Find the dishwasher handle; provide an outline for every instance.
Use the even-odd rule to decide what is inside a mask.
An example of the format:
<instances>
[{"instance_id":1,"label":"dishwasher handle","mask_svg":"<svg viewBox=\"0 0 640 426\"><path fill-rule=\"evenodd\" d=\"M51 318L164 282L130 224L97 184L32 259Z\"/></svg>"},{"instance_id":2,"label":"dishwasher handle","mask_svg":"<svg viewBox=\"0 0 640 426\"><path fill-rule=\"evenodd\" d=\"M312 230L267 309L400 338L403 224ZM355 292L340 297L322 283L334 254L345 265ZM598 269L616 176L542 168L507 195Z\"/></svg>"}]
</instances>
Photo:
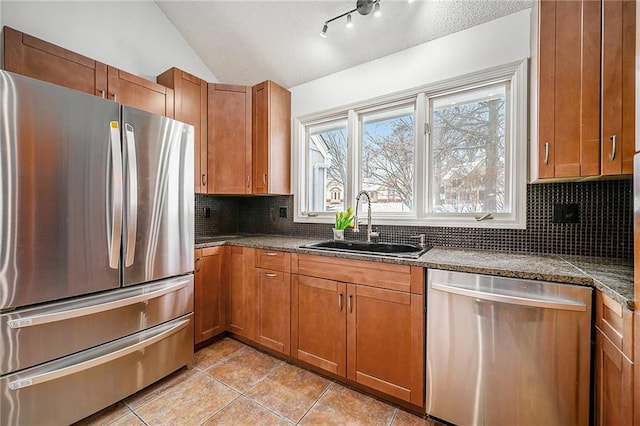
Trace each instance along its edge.
<instances>
[{"instance_id":1,"label":"dishwasher handle","mask_svg":"<svg viewBox=\"0 0 640 426\"><path fill-rule=\"evenodd\" d=\"M550 309L584 312L588 311L585 303L579 301L538 299L530 297L513 296L499 293L489 293L477 290L468 289L436 282L429 284L432 289L445 292L473 298L483 300L505 303L509 304Z\"/></svg>"}]
</instances>

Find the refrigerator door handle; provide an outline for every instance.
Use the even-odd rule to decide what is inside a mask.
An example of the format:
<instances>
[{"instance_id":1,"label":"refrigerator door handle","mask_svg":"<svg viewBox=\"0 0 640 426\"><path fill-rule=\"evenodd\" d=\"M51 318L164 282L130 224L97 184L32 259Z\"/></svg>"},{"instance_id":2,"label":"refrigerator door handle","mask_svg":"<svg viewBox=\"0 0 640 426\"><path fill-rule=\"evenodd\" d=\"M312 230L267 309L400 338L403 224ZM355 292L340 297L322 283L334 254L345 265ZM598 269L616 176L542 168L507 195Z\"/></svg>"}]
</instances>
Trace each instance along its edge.
<instances>
[{"instance_id":1,"label":"refrigerator door handle","mask_svg":"<svg viewBox=\"0 0 640 426\"><path fill-rule=\"evenodd\" d=\"M137 165L134 130L132 126L127 123L125 127L126 152L127 178L127 198L126 237L126 245L124 254L125 258L125 267L131 266L134 262L137 227L138 195L137 192L138 185L137 178Z\"/></svg>"},{"instance_id":2,"label":"refrigerator door handle","mask_svg":"<svg viewBox=\"0 0 640 426\"><path fill-rule=\"evenodd\" d=\"M111 212L107 214L108 254L109 252L109 267L113 269L118 269L119 265L120 243L122 228L123 199L122 176L122 163L121 144L119 126L118 121L110 121L110 144L112 168L111 179Z\"/></svg>"},{"instance_id":3,"label":"refrigerator door handle","mask_svg":"<svg viewBox=\"0 0 640 426\"><path fill-rule=\"evenodd\" d=\"M10 382L7 386L12 390L16 390L44 383L90 369L109 362L145 348L170 336L185 328L189 323L191 319L185 319L169 329L135 344L93 359L49 372L29 377L23 378Z\"/></svg>"},{"instance_id":4,"label":"refrigerator door handle","mask_svg":"<svg viewBox=\"0 0 640 426\"><path fill-rule=\"evenodd\" d=\"M189 285L191 279L184 279L171 284L157 290L122 299L84 307L46 314L31 316L8 321L8 326L13 329L42 325L90 315L116 309L133 304L147 302L152 299L158 298L167 294L179 291Z\"/></svg>"}]
</instances>

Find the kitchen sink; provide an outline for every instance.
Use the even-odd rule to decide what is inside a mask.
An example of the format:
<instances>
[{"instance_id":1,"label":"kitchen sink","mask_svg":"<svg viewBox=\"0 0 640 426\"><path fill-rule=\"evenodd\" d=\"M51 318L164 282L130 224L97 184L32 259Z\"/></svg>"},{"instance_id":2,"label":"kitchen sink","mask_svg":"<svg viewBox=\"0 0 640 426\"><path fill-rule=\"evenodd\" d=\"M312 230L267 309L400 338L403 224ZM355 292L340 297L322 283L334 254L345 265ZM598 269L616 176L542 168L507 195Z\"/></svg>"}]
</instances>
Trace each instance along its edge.
<instances>
[{"instance_id":1,"label":"kitchen sink","mask_svg":"<svg viewBox=\"0 0 640 426\"><path fill-rule=\"evenodd\" d=\"M372 242L340 240L329 240L316 243L308 244L300 246L302 248L326 251L356 253L370 255L395 257L416 259L433 247L429 246L422 247L419 245L396 243Z\"/></svg>"}]
</instances>

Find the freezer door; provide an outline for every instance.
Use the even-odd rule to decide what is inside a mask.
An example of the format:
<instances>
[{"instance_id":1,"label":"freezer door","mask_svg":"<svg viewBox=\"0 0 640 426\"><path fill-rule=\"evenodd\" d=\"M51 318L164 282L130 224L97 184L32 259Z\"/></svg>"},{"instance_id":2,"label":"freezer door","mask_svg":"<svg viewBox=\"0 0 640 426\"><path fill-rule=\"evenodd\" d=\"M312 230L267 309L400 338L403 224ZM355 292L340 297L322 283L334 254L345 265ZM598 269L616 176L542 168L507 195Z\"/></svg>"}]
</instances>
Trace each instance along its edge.
<instances>
[{"instance_id":1,"label":"freezer door","mask_svg":"<svg viewBox=\"0 0 640 426\"><path fill-rule=\"evenodd\" d=\"M193 311L193 274L138 286L102 293L88 297L79 298L13 311L0 316L0 376L96 346L137 332L181 316Z\"/></svg>"},{"instance_id":2,"label":"freezer door","mask_svg":"<svg viewBox=\"0 0 640 426\"><path fill-rule=\"evenodd\" d=\"M118 287L122 190L121 160L119 128L119 108L117 103L0 70L0 223L0 310L34 304Z\"/></svg>"},{"instance_id":3,"label":"freezer door","mask_svg":"<svg viewBox=\"0 0 640 426\"><path fill-rule=\"evenodd\" d=\"M0 425L20 425L71 424L136 392L192 361L193 357L193 313L189 315L113 342L10 375L0 377Z\"/></svg>"},{"instance_id":4,"label":"freezer door","mask_svg":"<svg viewBox=\"0 0 640 426\"><path fill-rule=\"evenodd\" d=\"M193 126L129 107L122 107L125 203L123 239L123 286L189 273L193 271L194 237L194 208L193 151L194 131Z\"/></svg>"}]
</instances>

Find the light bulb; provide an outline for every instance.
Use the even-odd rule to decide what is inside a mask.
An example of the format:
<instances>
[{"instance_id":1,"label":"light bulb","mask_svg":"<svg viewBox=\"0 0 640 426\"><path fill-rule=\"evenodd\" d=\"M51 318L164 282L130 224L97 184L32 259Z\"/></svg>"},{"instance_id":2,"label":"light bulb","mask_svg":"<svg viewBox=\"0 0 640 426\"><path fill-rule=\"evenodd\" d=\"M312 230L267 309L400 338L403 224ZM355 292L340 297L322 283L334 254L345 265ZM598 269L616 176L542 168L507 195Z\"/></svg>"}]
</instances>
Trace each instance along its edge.
<instances>
[{"instance_id":1,"label":"light bulb","mask_svg":"<svg viewBox=\"0 0 640 426\"><path fill-rule=\"evenodd\" d=\"M326 34L328 29L328 25L326 22L323 26L322 30L320 34L321 37L326 37Z\"/></svg>"},{"instance_id":2,"label":"light bulb","mask_svg":"<svg viewBox=\"0 0 640 426\"><path fill-rule=\"evenodd\" d=\"M349 28L353 28L353 26L351 14L348 14L347 17L347 22L346 27Z\"/></svg>"},{"instance_id":3,"label":"light bulb","mask_svg":"<svg viewBox=\"0 0 640 426\"><path fill-rule=\"evenodd\" d=\"M374 17L380 17L382 15L381 13L379 1L375 3L374 10Z\"/></svg>"}]
</instances>

